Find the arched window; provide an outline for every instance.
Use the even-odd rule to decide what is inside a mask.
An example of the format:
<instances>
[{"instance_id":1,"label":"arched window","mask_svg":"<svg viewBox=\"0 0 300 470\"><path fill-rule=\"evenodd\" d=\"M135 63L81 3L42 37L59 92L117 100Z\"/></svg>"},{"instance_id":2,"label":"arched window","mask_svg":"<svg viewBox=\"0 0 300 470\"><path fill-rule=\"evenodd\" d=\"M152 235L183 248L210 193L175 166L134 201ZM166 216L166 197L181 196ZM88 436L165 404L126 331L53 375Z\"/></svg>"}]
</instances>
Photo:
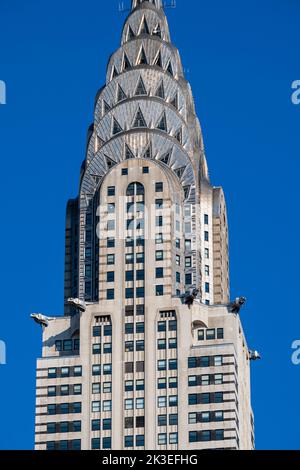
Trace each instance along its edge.
<instances>
[{"instance_id":1,"label":"arched window","mask_svg":"<svg viewBox=\"0 0 300 470\"><path fill-rule=\"evenodd\" d=\"M144 195L145 193L144 187L141 183L135 182L133 183L132 183L128 186L126 194L128 196L137 196Z\"/></svg>"}]
</instances>

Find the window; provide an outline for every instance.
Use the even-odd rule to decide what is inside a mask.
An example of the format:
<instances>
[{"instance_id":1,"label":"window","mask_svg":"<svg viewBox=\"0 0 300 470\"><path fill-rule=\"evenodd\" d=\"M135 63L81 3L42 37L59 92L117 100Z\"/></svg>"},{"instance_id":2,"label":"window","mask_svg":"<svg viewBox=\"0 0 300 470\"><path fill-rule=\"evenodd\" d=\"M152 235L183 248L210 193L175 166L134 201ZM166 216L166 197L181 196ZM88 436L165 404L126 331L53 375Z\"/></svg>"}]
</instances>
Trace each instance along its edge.
<instances>
[{"instance_id":1,"label":"window","mask_svg":"<svg viewBox=\"0 0 300 470\"><path fill-rule=\"evenodd\" d=\"M164 241L163 234L159 233L160 234L156 234L155 237L155 243L158 244L163 244Z\"/></svg>"},{"instance_id":2,"label":"window","mask_svg":"<svg viewBox=\"0 0 300 470\"><path fill-rule=\"evenodd\" d=\"M133 400L134 399L126 399L125 402L125 410L133 410L134 405Z\"/></svg>"},{"instance_id":3,"label":"window","mask_svg":"<svg viewBox=\"0 0 300 470\"><path fill-rule=\"evenodd\" d=\"M93 329L93 337L100 337L101 335L101 327L99 326L94 326Z\"/></svg>"},{"instance_id":4,"label":"window","mask_svg":"<svg viewBox=\"0 0 300 470\"><path fill-rule=\"evenodd\" d=\"M216 430L215 433L215 440L219 441L220 440L224 440L224 430Z\"/></svg>"},{"instance_id":5,"label":"window","mask_svg":"<svg viewBox=\"0 0 300 470\"><path fill-rule=\"evenodd\" d=\"M176 272L176 281L177 283L181 283L181 274L178 272Z\"/></svg>"},{"instance_id":6,"label":"window","mask_svg":"<svg viewBox=\"0 0 300 470\"><path fill-rule=\"evenodd\" d=\"M169 331L177 331L177 320L170 320L169 323Z\"/></svg>"},{"instance_id":7,"label":"window","mask_svg":"<svg viewBox=\"0 0 300 470\"><path fill-rule=\"evenodd\" d=\"M136 289L136 297L139 298L144 298L145 296L145 292L144 287L140 287Z\"/></svg>"},{"instance_id":8,"label":"window","mask_svg":"<svg viewBox=\"0 0 300 470\"><path fill-rule=\"evenodd\" d=\"M114 254L110 254L108 255L107 256L107 265L114 265L115 263L115 256Z\"/></svg>"},{"instance_id":9,"label":"window","mask_svg":"<svg viewBox=\"0 0 300 470\"><path fill-rule=\"evenodd\" d=\"M134 350L134 342L132 341L128 341L126 342L125 343L125 352L133 352Z\"/></svg>"},{"instance_id":10,"label":"window","mask_svg":"<svg viewBox=\"0 0 300 470\"><path fill-rule=\"evenodd\" d=\"M136 427L139 428L144 428L145 426L145 417L143 416L140 416L136 417Z\"/></svg>"},{"instance_id":11,"label":"window","mask_svg":"<svg viewBox=\"0 0 300 470\"><path fill-rule=\"evenodd\" d=\"M134 289L132 288L126 288L125 291L125 295L126 299L133 299L134 297Z\"/></svg>"},{"instance_id":12,"label":"window","mask_svg":"<svg viewBox=\"0 0 300 470\"><path fill-rule=\"evenodd\" d=\"M140 341L136 341L136 351L144 351L145 347L144 349L144 341L142 340L138 340Z\"/></svg>"},{"instance_id":13,"label":"window","mask_svg":"<svg viewBox=\"0 0 300 470\"><path fill-rule=\"evenodd\" d=\"M136 256L136 262L139 264L143 264L144 262L144 257L145 259L144 253L137 253Z\"/></svg>"},{"instance_id":14,"label":"window","mask_svg":"<svg viewBox=\"0 0 300 470\"><path fill-rule=\"evenodd\" d=\"M145 324L143 322L139 322L137 323L136 324L136 332L137 334L141 334L144 333L145 329Z\"/></svg>"},{"instance_id":15,"label":"window","mask_svg":"<svg viewBox=\"0 0 300 470\"><path fill-rule=\"evenodd\" d=\"M133 362L126 362L125 365L125 372L126 374L130 374L133 373L134 369L134 365Z\"/></svg>"},{"instance_id":16,"label":"window","mask_svg":"<svg viewBox=\"0 0 300 470\"><path fill-rule=\"evenodd\" d=\"M73 349L73 341L71 340L64 340L63 343L63 350L66 351L72 351Z\"/></svg>"},{"instance_id":17,"label":"window","mask_svg":"<svg viewBox=\"0 0 300 470\"><path fill-rule=\"evenodd\" d=\"M192 258L190 257L186 257L185 260L185 267L187 268L191 268L192 266Z\"/></svg>"},{"instance_id":18,"label":"window","mask_svg":"<svg viewBox=\"0 0 300 470\"><path fill-rule=\"evenodd\" d=\"M210 292L210 284L209 283L205 283L205 293L209 294Z\"/></svg>"},{"instance_id":19,"label":"window","mask_svg":"<svg viewBox=\"0 0 300 470\"><path fill-rule=\"evenodd\" d=\"M170 338L169 341L169 349L176 349L177 347L177 338Z\"/></svg>"},{"instance_id":20,"label":"window","mask_svg":"<svg viewBox=\"0 0 300 470\"><path fill-rule=\"evenodd\" d=\"M82 393L82 385L80 384L76 384L75 386L74 384L73 390L73 394L76 395L81 395Z\"/></svg>"},{"instance_id":21,"label":"window","mask_svg":"<svg viewBox=\"0 0 300 470\"><path fill-rule=\"evenodd\" d=\"M164 259L164 252L160 250L158 251L156 251L156 261L163 261Z\"/></svg>"},{"instance_id":22,"label":"window","mask_svg":"<svg viewBox=\"0 0 300 470\"><path fill-rule=\"evenodd\" d=\"M217 385L219 385L223 384L223 375L221 374L216 374L214 377L214 383Z\"/></svg>"},{"instance_id":23,"label":"window","mask_svg":"<svg viewBox=\"0 0 300 470\"><path fill-rule=\"evenodd\" d=\"M178 384L177 383L177 377L173 377L169 378L169 388L172 389L177 388Z\"/></svg>"},{"instance_id":24,"label":"window","mask_svg":"<svg viewBox=\"0 0 300 470\"><path fill-rule=\"evenodd\" d=\"M169 362L169 370L177 370L177 359L170 359Z\"/></svg>"},{"instance_id":25,"label":"window","mask_svg":"<svg viewBox=\"0 0 300 470\"><path fill-rule=\"evenodd\" d=\"M170 396L169 399L169 406L172 407L177 407L178 403L178 397L174 395L175 396Z\"/></svg>"},{"instance_id":26,"label":"window","mask_svg":"<svg viewBox=\"0 0 300 470\"><path fill-rule=\"evenodd\" d=\"M162 268L156 268L156 278L164 278L164 269Z\"/></svg>"},{"instance_id":27,"label":"window","mask_svg":"<svg viewBox=\"0 0 300 470\"><path fill-rule=\"evenodd\" d=\"M48 423L47 426L47 433L50 434L55 434L56 432L56 423Z\"/></svg>"},{"instance_id":28,"label":"window","mask_svg":"<svg viewBox=\"0 0 300 470\"><path fill-rule=\"evenodd\" d=\"M101 344L93 344L92 350L94 355L96 354L100 355L98 354L101 354Z\"/></svg>"},{"instance_id":29,"label":"window","mask_svg":"<svg viewBox=\"0 0 300 470\"><path fill-rule=\"evenodd\" d=\"M170 433L169 438L169 444L178 444L178 433Z\"/></svg>"},{"instance_id":30,"label":"window","mask_svg":"<svg viewBox=\"0 0 300 470\"><path fill-rule=\"evenodd\" d=\"M136 371L137 373L141 373L144 372L145 366L144 362L142 361L137 361L136 364Z\"/></svg>"},{"instance_id":31,"label":"window","mask_svg":"<svg viewBox=\"0 0 300 470\"><path fill-rule=\"evenodd\" d=\"M136 391L144 391L145 386L144 384L144 380L137 380L136 383Z\"/></svg>"},{"instance_id":32,"label":"window","mask_svg":"<svg viewBox=\"0 0 300 470\"><path fill-rule=\"evenodd\" d=\"M157 387L159 390L162 389L166 389L167 387L167 382L166 378L162 378L158 379L158 382Z\"/></svg>"},{"instance_id":33,"label":"window","mask_svg":"<svg viewBox=\"0 0 300 470\"><path fill-rule=\"evenodd\" d=\"M91 427L92 431L100 431L101 427L100 424L100 420L92 420L92 425Z\"/></svg>"},{"instance_id":34,"label":"window","mask_svg":"<svg viewBox=\"0 0 300 470\"><path fill-rule=\"evenodd\" d=\"M73 412L74 414L79 413L81 413L82 406L81 408L81 403L73 403Z\"/></svg>"},{"instance_id":35,"label":"window","mask_svg":"<svg viewBox=\"0 0 300 470\"><path fill-rule=\"evenodd\" d=\"M139 281L144 281L145 277L145 271L143 270L137 270L136 273L136 280Z\"/></svg>"},{"instance_id":36,"label":"window","mask_svg":"<svg viewBox=\"0 0 300 470\"><path fill-rule=\"evenodd\" d=\"M206 265L205 268L205 275L208 276L210 275L210 269L209 265Z\"/></svg>"},{"instance_id":37,"label":"window","mask_svg":"<svg viewBox=\"0 0 300 470\"><path fill-rule=\"evenodd\" d=\"M100 413L101 411L101 402L99 401L93 401L92 404L92 412L95 413Z\"/></svg>"},{"instance_id":38,"label":"window","mask_svg":"<svg viewBox=\"0 0 300 470\"><path fill-rule=\"evenodd\" d=\"M136 312L137 316L140 316L145 315L145 305L137 305L136 308Z\"/></svg>"},{"instance_id":39,"label":"window","mask_svg":"<svg viewBox=\"0 0 300 470\"><path fill-rule=\"evenodd\" d=\"M217 331L217 339L224 339L224 329L222 328L218 328Z\"/></svg>"},{"instance_id":40,"label":"window","mask_svg":"<svg viewBox=\"0 0 300 470\"><path fill-rule=\"evenodd\" d=\"M102 441L102 448L105 449L111 449L111 437L105 437L107 438L103 438Z\"/></svg>"},{"instance_id":41,"label":"window","mask_svg":"<svg viewBox=\"0 0 300 470\"><path fill-rule=\"evenodd\" d=\"M110 283L114 282L115 280L115 273L112 271L108 272L107 273L107 282Z\"/></svg>"},{"instance_id":42,"label":"window","mask_svg":"<svg viewBox=\"0 0 300 470\"><path fill-rule=\"evenodd\" d=\"M110 412L112 409L112 401L110 400L105 400L103 403L103 412Z\"/></svg>"},{"instance_id":43,"label":"window","mask_svg":"<svg viewBox=\"0 0 300 470\"><path fill-rule=\"evenodd\" d=\"M93 383L92 386L92 393L95 394L100 394L101 392L101 384L99 383Z\"/></svg>"},{"instance_id":44,"label":"window","mask_svg":"<svg viewBox=\"0 0 300 470\"><path fill-rule=\"evenodd\" d=\"M149 167L143 167L143 174L149 174Z\"/></svg>"},{"instance_id":45,"label":"window","mask_svg":"<svg viewBox=\"0 0 300 470\"><path fill-rule=\"evenodd\" d=\"M157 216L156 219L156 227L163 227L163 216Z\"/></svg>"},{"instance_id":46,"label":"window","mask_svg":"<svg viewBox=\"0 0 300 470\"><path fill-rule=\"evenodd\" d=\"M132 270L130 271L126 271L125 278L126 282L133 282L134 280L134 271Z\"/></svg>"},{"instance_id":47,"label":"window","mask_svg":"<svg viewBox=\"0 0 300 470\"><path fill-rule=\"evenodd\" d=\"M214 359L214 366L222 366L223 364L223 357L221 356L215 356Z\"/></svg>"},{"instance_id":48,"label":"window","mask_svg":"<svg viewBox=\"0 0 300 470\"><path fill-rule=\"evenodd\" d=\"M107 240L107 245L106 243L107 248L115 248L116 244L116 242L114 238L110 237Z\"/></svg>"},{"instance_id":49,"label":"window","mask_svg":"<svg viewBox=\"0 0 300 470\"><path fill-rule=\"evenodd\" d=\"M130 392L134 390L134 382L132 381L126 381L125 384L125 392Z\"/></svg>"},{"instance_id":50,"label":"window","mask_svg":"<svg viewBox=\"0 0 300 470\"><path fill-rule=\"evenodd\" d=\"M48 371L48 378L56 378L57 376L57 369L55 368L49 368Z\"/></svg>"},{"instance_id":51,"label":"window","mask_svg":"<svg viewBox=\"0 0 300 470\"><path fill-rule=\"evenodd\" d=\"M159 427L163 426L167 426L167 415L158 415L158 425Z\"/></svg>"},{"instance_id":52,"label":"window","mask_svg":"<svg viewBox=\"0 0 300 470\"><path fill-rule=\"evenodd\" d=\"M137 398L136 401L136 409L144 409L144 398Z\"/></svg>"},{"instance_id":53,"label":"window","mask_svg":"<svg viewBox=\"0 0 300 470\"><path fill-rule=\"evenodd\" d=\"M161 396L163 397L158 397L158 408L166 408L167 406L167 397L165 396Z\"/></svg>"},{"instance_id":54,"label":"window","mask_svg":"<svg viewBox=\"0 0 300 470\"><path fill-rule=\"evenodd\" d=\"M100 438L94 438L91 440L91 444L92 450L99 450L100 448Z\"/></svg>"},{"instance_id":55,"label":"window","mask_svg":"<svg viewBox=\"0 0 300 470\"><path fill-rule=\"evenodd\" d=\"M134 418L132 417L126 417L124 420L124 425L125 429L133 429L134 425Z\"/></svg>"},{"instance_id":56,"label":"window","mask_svg":"<svg viewBox=\"0 0 300 470\"><path fill-rule=\"evenodd\" d=\"M158 371L165 371L166 369L166 360L159 360L158 363Z\"/></svg>"},{"instance_id":57,"label":"window","mask_svg":"<svg viewBox=\"0 0 300 470\"><path fill-rule=\"evenodd\" d=\"M191 251L192 247L192 243L191 240L185 240L185 247L186 251Z\"/></svg>"},{"instance_id":58,"label":"window","mask_svg":"<svg viewBox=\"0 0 300 470\"><path fill-rule=\"evenodd\" d=\"M70 368L68 367L64 367L62 368L61 369L61 377L65 378L70 377Z\"/></svg>"},{"instance_id":59,"label":"window","mask_svg":"<svg viewBox=\"0 0 300 470\"><path fill-rule=\"evenodd\" d=\"M208 248L205 248L205 258L208 259L210 258L210 253Z\"/></svg>"},{"instance_id":60,"label":"window","mask_svg":"<svg viewBox=\"0 0 300 470\"><path fill-rule=\"evenodd\" d=\"M180 255L176 255L176 265L179 266L181 265L181 259Z\"/></svg>"},{"instance_id":61,"label":"window","mask_svg":"<svg viewBox=\"0 0 300 470\"><path fill-rule=\"evenodd\" d=\"M52 397L56 396L56 387L54 386L50 386L52 387L48 387L48 397Z\"/></svg>"},{"instance_id":62,"label":"window","mask_svg":"<svg viewBox=\"0 0 300 470\"><path fill-rule=\"evenodd\" d=\"M134 307L132 306L126 306L125 309L125 315L126 317L130 317L134 316Z\"/></svg>"},{"instance_id":63,"label":"window","mask_svg":"<svg viewBox=\"0 0 300 470\"><path fill-rule=\"evenodd\" d=\"M166 339L158 339L157 343L158 347L158 350L165 350L166 348Z\"/></svg>"},{"instance_id":64,"label":"window","mask_svg":"<svg viewBox=\"0 0 300 470\"><path fill-rule=\"evenodd\" d=\"M155 204L156 210L160 210L163 209L164 204L163 199L156 199Z\"/></svg>"},{"instance_id":65,"label":"window","mask_svg":"<svg viewBox=\"0 0 300 470\"><path fill-rule=\"evenodd\" d=\"M223 392L216 392L214 395L214 402L217 403L222 403L224 400Z\"/></svg>"},{"instance_id":66,"label":"window","mask_svg":"<svg viewBox=\"0 0 300 470\"><path fill-rule=\"evenodd\" d=\"M144 435L137 435L136 438L136 447L143 447L145 443Z\"/></svg>"},{"instance_id":67,"label":"window","mask_svg":"<svg viewBox=\"0 0 300 470\"><path fill-rule=\"evenodd\" d=\"M74 373L74 377L81 377L82 375L82 367L80 366L75 366L74 368L73 375Z\"/></svg>"},{"instance_id":68,"label":"window","mask_svg":"<svg viewBox=\"0 0 300 470\"><path fill-rule=\"evenodd\" d=\"M166 321L161 321L159 322L158 323L158 332L166 332Z\"/></svg>"},{"instance_id":69,"label":"window","mask_svg":"<svg viewBox=\"0 0 300 470\"><path fill-rule=\"evenodd\" d=\"M159 434L158 437L158 445L167 445L167 434L163 433L165 434Z\"/></svg>"},{"instance_id":70,"label":"window","mask_svg":"<svg viewBox=\"0 0 300 470\"><path fill-rule=\"evenodd\" d=\"M163 285L159 285L157 286L156 287L156 296L163 296L164 294L164 287Z\"/></svg>"},{"instance_id":71,"label":"window","mask_svg":"<svg viewBox=\"0 0 300 470\"><path fill-rule=\"evenodd\" d=\"M107 300L114 300L115 296L115 292L114 289L107 289L107 297L106 295Z\"/></svg>"},{"instance_id":72,"label":"window","mask_svg":"<svg viewBox=\"0 0 300 470\"><path fill-rule=\"evenodd\" d=\"M204 224L207 225L209 224L209 217L206 213L204 216Z\"/></svg>"},{"instance_id":73,"label":"window","mask_svg":"<svg viewBox=\"0 0 300 470\"><path fill-rule=\"evenodd\" d=\"M176 414L170 414L169 417L169 424L170 426L174 426L178 425L178 415Z\"/></svg>"},{"instance_id":74,"label":"window","mask_svg":"<svg viewBox=\"0 0 300 470\"><path fill-rule=\"evenodd\" d=\"M134 447L134 436L125 436L124 440L124 444L125 448L129 448Z\"/></svg>"},{"instance_id":75,"label":"window","mask_svg":"<svg viewBox=\"0 0 300 470\"><path fill-rule=\"evenodd\" d=\"M192 275L193 274L189 273L185 275L185 284L188 285L192 285Z\"/></svg>"},{"instance_id":76,"label":"window","mask_svg":"<svg viewBox=\"0 0 300 470\"><path fill-rule=\"evenodd\" d=\"M203 330L198 330L198 341L203 341L205 338L205 331Z\"/></svg>"},{"instance_id":77,"label":"window","mask_svg":"<svg viewBox=\"0 0 300 470\"><path fill-rule=\"evenodd\" d=\"M155 184L155 190L157 193L162 192L163 192L163 183L161 182L159 182Z\"/></svg>"},{"instance_id":78,"label":"window","mask_svg":"<svg viewBox=\"0 0 300 470\"><path fill-rule=\"evenodd\" d=\"M108 197L112 197L115 196L115 187L108 187L107 191L107 195Z\"/></svg>"},{"instance_id":79,"label":"window","mask_svg":"<svg viewBox=\"0 0 300 470\"><path fill-rule=\"evenodd\" d=\"M111 393L112 391L112 383L110 382L104 382L103 385L103 391L104 395L106 393Z\"/></svg>"},{"instance_id":80,"label":"window","mask_svg":"<svg viewBox=\"0 0 300 470\"><path fill-rule=\"evenodd\" d=\"M104 375L111 375L112 371L112 364L104 364L103 367L103 371Z\"/></svg>"},{"instance_id":81,"label":"window","mask_svg":"<svg viewBox=\"0 0 300 470\"><path fill-rule=\"evenodd\" d=\"M47 446L47 451L54 451L55 449L55 442L53 441L49 441L48 443L47 441L46 448Z\"/></svg>"},{"instance_id":82,"label":"window","mask_svg":"<svg viewBox=\"0 0 300 470\"><path fill-rule=\"evenodd\" d=\"M134 334L134 324L132 323L126 323L125 326L125 334Z\"/></svg>"},{"instance_id":83,"label":"window","mask_svg":"<svg viewBox=\"0 0 300 470\"><path fill-rule=\"evenodd\" d=\"M176 238L176 248L179 249L181 248L181 242L179 238Z\"/></svg>"},{"instance_id":84,"label":"window","mask_svg":"<svg viewBox=\"0 0 300 470\"><path fill-rule=\"evenodd\" d=\"M209 242L209 233L210 232L206 231L204 233L204 240L207 242Z\"/></svg>"},{"instance_id":85,"label":"window","mask_svg":"<svg viewBox=\"0 0 300 470\"><path fill-rule=\"evenodd\" d=\"M214 417L215 421L223 421L224 419L224 412L222 411L217 411L214 413Z\"/></svg>"},{"instance_id":86,"label":"window","mask_svg":"<svg viewBox=\"0 0 300 470\"><path fill-rule=\"evenodd\" d=\"M124 176L127 176L128 174L128 169L127 168L123 168L121 173L123 177Z\"/></svg>"},{"instance_id":87,"label":"window","mask_svg":"<svg viewBox=\"0 0 300 470\"><path fill-rule=\"evenodd\" d=\"M206 332L206 339L209 340L215 340L216 334L215 329L208 329Z\"/></svg>"},{"instance_id":88,"label":"window","mask_svg":"<svg viewBox=\"0 0 300 470\"><path fill-rule=\"evenodd\" d=\"M105 325L104 328L104 333L103 331L104 336L112 336L112 326L110 325Z\"/></svg>"}]
</instances>

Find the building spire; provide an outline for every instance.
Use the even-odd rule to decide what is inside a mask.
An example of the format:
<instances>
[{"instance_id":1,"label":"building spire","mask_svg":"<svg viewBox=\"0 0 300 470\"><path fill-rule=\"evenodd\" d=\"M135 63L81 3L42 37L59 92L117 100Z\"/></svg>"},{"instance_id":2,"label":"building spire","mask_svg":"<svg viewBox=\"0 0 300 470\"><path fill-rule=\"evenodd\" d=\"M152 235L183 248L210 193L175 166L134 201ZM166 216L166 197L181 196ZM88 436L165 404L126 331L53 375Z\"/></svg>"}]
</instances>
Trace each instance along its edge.
<instances>
[{"instance_id":1,"label":"building spire","mask_svg":"<svg viewBox=\"0 0 300 470\"><path fill-rule=\"evenodd\" d=\"M145 4L150 4L154 6L159 9L162 8L163 8L162 1L163 0L132 0L132 10L133 10L140 5Z\"/></svg>"}]
</instances>

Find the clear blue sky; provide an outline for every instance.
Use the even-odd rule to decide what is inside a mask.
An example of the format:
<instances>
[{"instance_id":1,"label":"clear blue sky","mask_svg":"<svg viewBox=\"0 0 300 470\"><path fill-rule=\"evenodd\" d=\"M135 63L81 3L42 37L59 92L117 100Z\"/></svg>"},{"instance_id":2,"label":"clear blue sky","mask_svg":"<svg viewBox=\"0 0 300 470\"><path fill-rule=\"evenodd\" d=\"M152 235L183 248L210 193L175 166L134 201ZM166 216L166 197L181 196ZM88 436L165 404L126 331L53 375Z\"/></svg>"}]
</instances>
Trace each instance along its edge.
<instances>
[{"instance_id":1,"label":"clear blue sky","mask_svg":"<svg viewBox=\"0 0 300 470\"><path fill-rule=\"evenodd\" d=\"M242 315L249 346L262 352L263 360L252 365L253 404L256 420L257 449L300 449L299 410L300 367L291 364L291 343L300 337L299 286L299 235L300 107L291 104L291 83L300 78L299 51L299 31L300 3L295 0L177 0L177 9L167 11L174 43L179 47L188 79L192 85L198 114L201 121L212 183L223 186L227 196L230 227L232 296L247 295L248 303ZM34 440L35 362L40 353L41 333L29 318L30 311L41 311L51 315L61 314L63 309L64 233L65 204L68 198L77 195L80 166L85 154L86 131L93 118L93 105L96 92L103 85L108 57L119 46L121 30L125 15L118 12L118 0L26 0L0 0L0 80L7 82L7 106L0 106L1 206L1 295L0 338L7 343L7 365L0 368L0 449L32 449Z\"/></svg>"}]
</instances>

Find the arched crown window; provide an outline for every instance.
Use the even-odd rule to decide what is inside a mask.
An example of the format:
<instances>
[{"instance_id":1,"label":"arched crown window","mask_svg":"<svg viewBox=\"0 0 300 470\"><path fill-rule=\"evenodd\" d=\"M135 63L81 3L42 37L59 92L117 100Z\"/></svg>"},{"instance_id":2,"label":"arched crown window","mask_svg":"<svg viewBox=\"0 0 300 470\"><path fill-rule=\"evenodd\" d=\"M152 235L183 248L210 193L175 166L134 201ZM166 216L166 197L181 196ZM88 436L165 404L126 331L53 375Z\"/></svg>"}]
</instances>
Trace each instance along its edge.
<instances>
[{"instance_id":1,"label":"arched crown window","mask_svg":"<svg viewBox=\"0 0 300 470\"><path fill-rule=\"evenodd\" d=\"M144 187L141 183L135 182L136 183L132 183L128 186L126 194L128 196L137 196L144 195L145 193Z\"/></svg>"}]
</instances>

